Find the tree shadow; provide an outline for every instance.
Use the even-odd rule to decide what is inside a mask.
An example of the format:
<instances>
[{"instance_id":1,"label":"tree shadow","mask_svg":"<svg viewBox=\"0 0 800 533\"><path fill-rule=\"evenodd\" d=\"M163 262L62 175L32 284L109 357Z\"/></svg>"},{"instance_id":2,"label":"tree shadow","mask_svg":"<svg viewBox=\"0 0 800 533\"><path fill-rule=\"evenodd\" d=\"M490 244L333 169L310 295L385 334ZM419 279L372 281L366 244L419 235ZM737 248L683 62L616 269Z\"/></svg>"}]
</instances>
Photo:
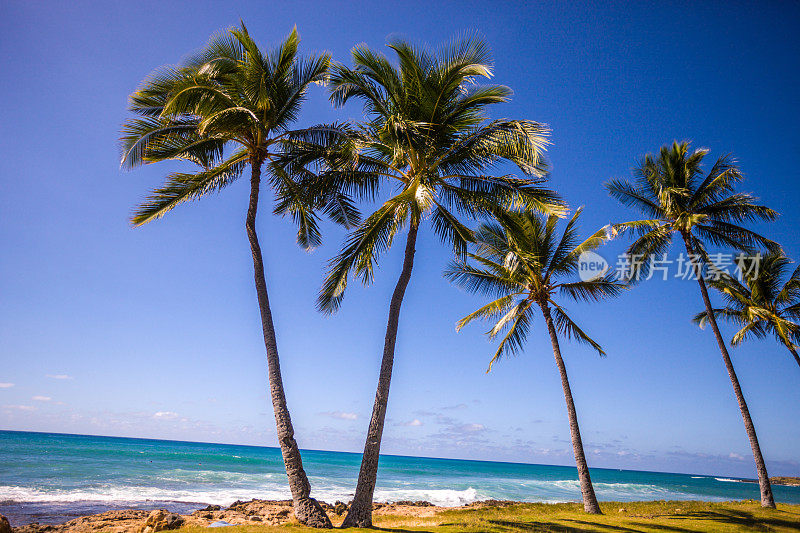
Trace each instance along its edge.
<instances>
[{"instance_id":1,"label":"tree shadow","mask_svg":"<svg viewBox=\"0 0 800 533\"><path fill-rule=\"evenodd\" d=\"M650 523L632 522L632 525L639 527L645 528L645 530L655 530L671 532L686 533L694 533L696 530L674 526L659 524Z\"/></svg>"},{"instance_id":2,"label":"tree shadow","mask_svg":"<svg viewBox=\"0 0 800 533\"><path fill-rule=\"evenodd\" d=\"M792 519L783 519L776 517L757 517L749 512L734 510L721 510L719 511L702 511L688 512L677 515L671 516L670 519L675 520L703 520L716 521L740 527L759 528L763 529L767 527L780 527L795 531L800 531L800 522Z\"/></svg>"},{"instance_id":3,"label":"tree shadow","mask_svg":"<svg viewBox=\"0 0 800 533\"><path fill-rule=\"evenodd\" d=\"M620 532L625 533L643 533L643 531L638 529L632 529L625 527L571 519L562 519L575 524L574 526L540 520L530 521L524 521L502 520L494 519L487 521L496 526L504 528L512 531L543 531L555 533L585 533L589 527L596 531Z\"/></svg>"},{"instance_id":4,"label":"tree shadow","mask_svg":"<svg viewBox=\"0 0 800 533\"><path fill-rule=\"evenodd\" d=\"M675 533L690 533L697 531L689 524L682 528L681 521L708 521L707 529L714 530L714 524L732 526L744 530L771 530L782 527L786 530L800 532L800 524L793 515L779 516L783 512L778 509L776 517L772 512L766 516L759 516L752 512L725 509L721 510L690 511L677 514L667 514L655 515L651 517L663 520L675 521L675 525L653 523L645 520L629 521L625 526L609 524L571 518L553 519L559 521L541 520L489 519L484 522L494 529L510 532L583 533L589 531L608 533L641 533L649 531L659 531ZM423 530L400 527L372 527L373 530L391 533L435 533L441 527L455 526L467 531L481 531L479 524L466 524L462 522L455 521L441 523Z\"/></svg>"},{"instance_id":5,"label":"tree shadow","mask_svg":"<svg viewBox=\"0 0 800 533\"><path fill-rule=\"evenodd\" d=\"M393 533L435 533L437 532L427 529L423 530L419 529L409 529L394 527L378 527L374 526L368 529L379 531L383 531Z\"/></svg>"}]
</instances>

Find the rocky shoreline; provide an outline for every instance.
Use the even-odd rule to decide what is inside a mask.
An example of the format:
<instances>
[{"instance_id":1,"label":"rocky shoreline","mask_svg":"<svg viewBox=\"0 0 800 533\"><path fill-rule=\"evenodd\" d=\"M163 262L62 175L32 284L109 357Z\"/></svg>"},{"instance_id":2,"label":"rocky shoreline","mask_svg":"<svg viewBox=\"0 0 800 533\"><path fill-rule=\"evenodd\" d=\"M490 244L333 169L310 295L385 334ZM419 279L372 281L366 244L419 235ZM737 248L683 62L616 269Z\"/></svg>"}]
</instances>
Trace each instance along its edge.
<instances>
[{"instance_id":1,"label":"rocky shoreline","mask_svg":"<svg viewBox=\"0 0 800 533\"><path fill-rule=\"evenodd\" d=\"M156 510L152 511L132 509L114 510L70 520L62 524L44 524L34 523L13 527L0 514L0 533L85 533L99 531L114 533L151 533L176 529L186 526L207 527L261 523L268 525L277 525L294 521L291 500L274 501L253 499L249 501L238 501L227 507L212 505L185 515L170 512L166 510ZM429 517L446 508L436 506L426 501L401 501L392 503L374 503L373 507L375 515L398 515L418 517ZM325 509L332 518L341 517L347 512L348 506L345 502L337 502L333 505L321 502ZM465 506L507 505L514 502L501 502L478 502Z\"/></svg>"},{"instance_id":2,"label":"rocky shoreline","mask_svg":"<svg viewBox=\"0 0 800 533\"><path fill-rule=\"evenodd\" d=\"M800 486L800 477L793 477L782 476L778 477L773 477L769 478L772 484L790 486Z\"/></svg>"},{"instance_id":3,"label":"rocky shoreline","mask_svg":"<svg viewBox=\"0 0 800 533\"><path fill-rule=\"evenodd\" d=\"M164 509L155 510L129 509L115 510L79 517L60 524L42 524L35 522L15 527L0 513L0 533L96 533L101 531L111 533L153 533L178 529L182 527L220 527L250 524L261 524L273 526L296 522L291 500L265 500L253 499L248 501L237 501L229 506L210 505L189 514L174 513ZM430 518L441 512L456 509L480 509L509 507L523 502L500 500L487 500L466 504L460 507L439 507L427 501L400 501L389 503L373 503L373 513L376 517L395 516L410 518ZM340 523L349 508L347 503L338 501L333 504L320 502L335 524ZM776 478L773 484L800 485L800 478L784 478ZM628 512L622 506L618 513Z\"/></svg>"},{"instance_id":4,"label":"rocky shoreline","mask_svg":"<svg viewBox=\"0 0 800 533\"><path fill-rule=\"evenodd\" d=\"M778 476L776 477L770 477L769 480L772 485L795 486L800 486L800 477ZM736 481L747 483L758 483L757 479L744 478Z\"/></svg>"}]
</instances>

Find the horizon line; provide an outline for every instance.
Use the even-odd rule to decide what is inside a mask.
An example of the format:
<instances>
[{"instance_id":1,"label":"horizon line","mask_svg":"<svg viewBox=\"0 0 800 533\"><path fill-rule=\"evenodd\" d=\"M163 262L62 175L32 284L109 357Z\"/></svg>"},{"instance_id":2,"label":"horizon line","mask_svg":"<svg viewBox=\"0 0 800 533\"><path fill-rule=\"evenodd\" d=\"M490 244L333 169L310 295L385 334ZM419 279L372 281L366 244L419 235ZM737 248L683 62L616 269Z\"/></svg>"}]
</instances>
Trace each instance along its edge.
<instances>
[{"instance_id":1,"label":"horizon line","mask_svg":"<svg viewBox=\"0 0 800 533\"><path fill-rule=\"evenodd\" d=\"M240 444L206 441L196 441L173 439L164 439L145 437L137 437L56 432L23 430L0 429L0 433L24 433L46 435L58 435L80 437L87 437L134 440L155 441L189 444L205 444L281 450L278 446L257 445L249 444ZM497 461L478 459L463 459L448 457L439 457L380 453L381 457L394 457L420 459L429 459L447 461L459 461L483 463L494 463L514 465L554 467L573 469L577 470L575 466L552 464L522 462L518 461ZM720 476L743 482L757 482L757 479L723 474L712 475L693 472L673 472L653 470L641 470L621 468L588 467L593 470L624 471L657 474L690 475L714 478ZM355 452L339 450L325 450L309 448L300 448L300 451L330 453L339 453L362 456L362 452Z\"/></svg>"}]
</instances>

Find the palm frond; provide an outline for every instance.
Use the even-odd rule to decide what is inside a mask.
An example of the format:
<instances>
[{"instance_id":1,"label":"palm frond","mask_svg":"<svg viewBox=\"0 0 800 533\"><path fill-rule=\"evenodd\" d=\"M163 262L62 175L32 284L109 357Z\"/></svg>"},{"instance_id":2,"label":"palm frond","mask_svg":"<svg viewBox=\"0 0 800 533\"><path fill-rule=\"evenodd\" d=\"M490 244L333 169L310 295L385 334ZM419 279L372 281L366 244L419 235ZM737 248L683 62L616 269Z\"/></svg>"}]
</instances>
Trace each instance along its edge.
<instances>
[{"instance_id":1,"label":"palm frond","mask_svg":"<svg viewBox=\"0 0 800 533\"><path fill-rule=\"evenodd\" d=\"M553 303L553 318L556 328L562 335L568 339L575 339L577 342L589 345L598 352L601 357L607 356L600 345L590 337L580 328L574 323L563 308Z\"/></svg>"},{"instance_id":2,"label":"palm frond","mask_svg":"<svg viewBox=\"0 0 800 533\"><path fill-rule=\"evenodd\" d=\"M220 190L234 181L240 176L247 163L247 152L239 151L226 161L211 169L200 171L194 174L186 173L174 173L167 176L165 184L153 192L136 210L131 220L136 227L162 216L183 202L199 198L211 192Z\"/></svg>"},{"instance_id":3,"label":"palm frond","mask_svg":"<svg viewBox=\"0 0 800 533\"><path fill-rule=\"evenodd\" d=\"M487 260L491 269L477 267L468 263L456 262L451 263L444 273L445 277L456 285L469 292L484 294L493 297L505 294L518 294L524 287L520 286L502 266Z\"/></svg>"},{"instance_id":4,"label":"palm frond","mask_svg":"<svg viewBox=\"0 0 800 533\"><path fill-rule=\"evenodd\" d=\"M341 252L331 261L329 270L318 298L318 308L322 311L329 313L335 312L341 304L347 284L349 272L353 271L366 285L372 281L374 264L378 257L389 248L396 233L400 230L408 215L407 211L404 207L404 198L393 197L366 219L349 235Z\"/></svg>"},{"instance_id":5,"label":"palm frond","mask_svg":"<svg viewBox=\"0 0 800 533\"><path fill-rule=\"evenodd\" d=\"M507 313L498 323L504 322L504 318L508 317L506 321L510 322L510 326L505 334L500 341L487 369L487 373L491 371L493 365L505 356L509 354L515 354L519 352L523 346L531 327L530 311L532 303L529 301L523 300L516 305L511 309ZM498 328L496 324L489 334L490 338L494 338L504 327Z\"/></svg>"},{"instance_id":6,"label":"palm frond","mask_svg":"<svg viewBox=\"0 0 800 533\"><path fill-rule=\"evenodd\" d=\"M431 213L431 222L434 232L439 236L443 243L450 244L456 256L464 256L467 251L467 245L474 240L473 232L463 224L452 214L439 204L435 204L436 206Z\"/></svg>"},{"instance_id":7,"label":"palm frond","mask_svg":"<svg viewBox=\"0 0 800 533\"><path fill-rule=\"evenodd\" d=\"M465 326L476 319L491 319L502 313L506 313L515 302L515 298L520 294L518 293L506 295L501 297L488 303L472 313L459 320L456 325L456 331L460 331Z\"/></svg>"},{"instance_id":8,"label":"palm frond","mask_svg":"<svg viewBox=\"0 0 800 533\"><path fill-rule=\"evenodd\" d=\"M577 301L583 301L596 302L606 298L611 298L616 297L629 288L629 286L617 280L613 274L609 273L601 278L585 281L565 283L559 284L558 289L561 294Z\"/></svg>"}]
</instances>

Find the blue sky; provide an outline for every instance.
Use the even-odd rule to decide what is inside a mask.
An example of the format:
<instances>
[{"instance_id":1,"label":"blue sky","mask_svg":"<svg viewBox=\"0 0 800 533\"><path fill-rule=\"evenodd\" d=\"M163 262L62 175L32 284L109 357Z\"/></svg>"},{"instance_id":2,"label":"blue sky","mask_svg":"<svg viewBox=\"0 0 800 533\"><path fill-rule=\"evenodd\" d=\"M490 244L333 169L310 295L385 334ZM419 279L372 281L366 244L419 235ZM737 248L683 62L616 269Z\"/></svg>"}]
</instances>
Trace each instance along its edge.
<instances>
[{"instance_id":1,"label":"blue sky","mask_svg":"<svg viewBox=\"0 0 800 533\"><path fill-rule=\"evenodd\" d=\"M632 216L604 194L602 182L627 175L638 157L676 139L688 139L719 154L734 152L748 178L743 187L783 214L778 222L758 228L783 244L790 257L800 258L798 160L800 5L788 2L631 4L422 2L391 6L374 3L200 2L11 2L0 5L0 52L4 58L0 92L4 104L0 140L0 428L276 445L244 219L247 191L244 180L217 196L178 208L166 218L136 230L126 222L132 207L167 171L156 167L121 173L116 142L128 95L153 68L171 63L204 44L213 32L244 20L260 43L271 46L297 24L304 52L326 50L347 63L351 46L363 42L380 49L391 35L434 45L466 30L479 29L495 52L495 81L515 90L514 101L494 110L495 116L535 119L552 126L552 185L574 206L584 205L583 233ZM572 304L567 307L609 353L604 360L583 346L563 344L590 466L755 476L751 454L734 397L713 337L689 322L702 305L695 282L672 280L647 282L618 300L593 306ZM414 275L403 308L383 451L387 453L574 465L560 383L547 337L539 324L524 353L484 373L492 348L479 325L455 334L455 322L482 302L450 285L440 276L449 256L429 231L421 235ZM316 313L313 303L327 262L343 238L341 229L326 226L326 245L310 254L297 248L289 221L270 216L266 201L259 222L288 398L300 444L307 448L360 451L372 404L389 297L400 268L399 248L385 257L373 287L352 286L341 311L331 318ZM799 475L800 371L787 352L771 341L758 341L731 351L772 474ZM360 117L358 105L332 110L322 89L314 88L298 125ZM625 243L618 242L602 253L612 258Z\"/></svg>"}]
</instances>

